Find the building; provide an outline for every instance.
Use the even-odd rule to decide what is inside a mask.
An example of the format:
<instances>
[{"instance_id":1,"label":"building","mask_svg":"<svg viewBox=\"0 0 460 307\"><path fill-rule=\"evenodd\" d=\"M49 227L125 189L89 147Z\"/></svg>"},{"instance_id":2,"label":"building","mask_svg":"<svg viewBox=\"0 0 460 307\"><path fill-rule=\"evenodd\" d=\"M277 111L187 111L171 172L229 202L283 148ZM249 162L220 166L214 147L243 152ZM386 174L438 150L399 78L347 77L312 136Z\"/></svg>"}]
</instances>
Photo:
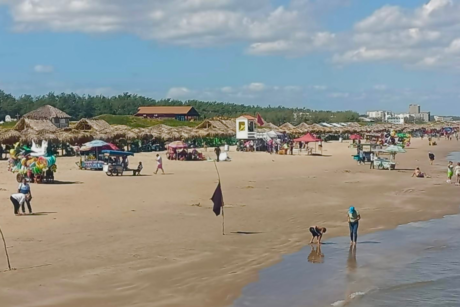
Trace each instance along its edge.
<instances>
[{"instance_id":1,"label":"building","mask_svg":"<svg viewBox=\"0 0 460 307\"><path fill-rule=\"evenodd\" d=\"M419 112L421 113L417 114L416 119L419 119L425 122L430 122L431 118L431 113L429 112Z\"/></svg>"},{"instance_id":2,"label":"building","mask_svg":"<svg viewBox=\"0 0 460 307\"><path fill-rule=\"evenodd\" d=\"M404 124L404 118L402 117L389 117L387 120L388 123L402 125Z\"/></svg>"},{"instance_id":3,"label":"building","mask_svg":"<svg viewBox=\"0 0 460 307\"><path fill-rule=\"evenodd\" d=\"M382 121L386 121L387 119L388 118L393 116L393 113L391 112L385 111L379 110L381 111L369 111L367 112L367 116L372 119Z\"/></svg>"},{"instance_id":4,"label":"building","mask_svg":"<svg viewBox=\"0 0 460 307\"><path fill-rule=\"evenodd\" d=\"M439 116L434 116L434 120L438 122L449 122L453 121L453 117Z\"/></svg>"},{"instance_id":5,"label":"building","mask_svg":"<svg viewBox=\"0 0 460 307\"><path fill-rule=\"evenodd\" d=\"M421 109L420 105L414 104L410 104L409 107L409 114L413 115L414 114L419 114L421 113Z\"/></svg>"},{"instance_id":6,"label":"building","mask_svg":"<svg viewBox=\"0 0 460 307\"><path fill-rule=\"evenodd\" d=\"M52 123L58 128L64 128L69 127L69 124L71 116L60 110L54 107L49 105L44 106L39 108L24 115L23 118L34 120L48 120Z\"/></svg>"},{"instance_id":7,"label":"building","mask_svg":"<svg viewBox=\"0 0 460 307\"><path fill-rule=\"evenodd\" d=\"M168 119L166 118L175 119L181 121L185 121L194 120L198 119L200 115L195 109L194 107L190 106L142 106L144 107L139 107L138 111L135 116L147 118L160 119Z\"/></svg>"},{"instance_id":8,"label":"building","mask_svg":"<svg viewBox=\"0 0 460 307\"><path fill-rule=\"evenodd\" d=\"M253 117L249 115L243 115L236 119L236 138L240 140L255 139L256 139L256 118Z\"/></svg>"}]
</instances>

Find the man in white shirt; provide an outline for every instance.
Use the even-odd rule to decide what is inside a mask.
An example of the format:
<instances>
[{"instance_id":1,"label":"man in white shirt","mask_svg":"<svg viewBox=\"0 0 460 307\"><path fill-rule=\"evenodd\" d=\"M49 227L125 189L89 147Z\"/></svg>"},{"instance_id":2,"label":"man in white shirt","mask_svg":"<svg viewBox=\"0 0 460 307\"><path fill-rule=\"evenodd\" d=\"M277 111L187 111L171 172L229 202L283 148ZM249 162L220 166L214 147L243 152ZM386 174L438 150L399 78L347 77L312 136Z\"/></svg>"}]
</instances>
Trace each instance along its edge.
<instances>
[{"instance_id":1,"label":"man in white shirt","mask_svg":"<svg viewBox=\"0 0 460 307\"><path fill-rule=\"evenodd\" d=\"M21 206L25 204L24 203L26 200L26 195L21 193L17 193L11 195L10 199L14 207L14 214L17 215L21 215L19 211Z\"/></svg>"}]
</instances>

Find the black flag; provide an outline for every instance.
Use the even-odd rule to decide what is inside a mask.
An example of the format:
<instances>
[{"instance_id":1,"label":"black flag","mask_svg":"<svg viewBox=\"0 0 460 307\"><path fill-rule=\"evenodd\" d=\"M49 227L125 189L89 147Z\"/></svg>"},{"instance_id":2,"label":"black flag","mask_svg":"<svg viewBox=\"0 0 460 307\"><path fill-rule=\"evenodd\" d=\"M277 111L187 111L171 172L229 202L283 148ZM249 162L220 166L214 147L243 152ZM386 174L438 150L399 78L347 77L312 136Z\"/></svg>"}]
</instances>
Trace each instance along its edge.
<instances>
[{"instance_id":1,"label":"black flag","mask_svg":"<svg viewBox=\"0 0 460 307\"><path fill-rule=\"evenodd\" d=\"M220 181L211 199L213 202L213 212L217 215L215 216L219 216L221 212L221 209L224 205L223 195L221 187L221 184Z\"/></svg>"}]
</instances>

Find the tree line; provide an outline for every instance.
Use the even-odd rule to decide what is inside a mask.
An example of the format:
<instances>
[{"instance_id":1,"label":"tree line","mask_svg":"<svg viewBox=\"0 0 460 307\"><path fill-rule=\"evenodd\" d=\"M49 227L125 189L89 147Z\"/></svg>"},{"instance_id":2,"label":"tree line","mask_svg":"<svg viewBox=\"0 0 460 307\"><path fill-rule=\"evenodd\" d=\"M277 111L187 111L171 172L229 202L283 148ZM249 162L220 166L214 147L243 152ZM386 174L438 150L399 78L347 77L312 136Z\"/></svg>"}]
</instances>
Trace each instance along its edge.
<instances>
[{"instance_id":1,"label":"tree line","mask_svg":"<svg viewBox=\"0 0 460 307\"><path fill-rule=\"evenodd\" d=\"M302 122L313 123L328 122L350 122L359 120L359 114L352 111L341 111L337 112L312 110L304 108L289 108L280 106L274 107L270 106L266 107L220 102L210 102L195 100L179 101L181 100L165 99L158 100L129 93L124 93L116 96L108 97L100 95L80 95L73 93L65 93L59 94L51 93L39 96L23 95L17 98L0 90L0 120L4 120L6 115L13 117L21 116L44 105L51 105L63 111L72 116L72 120L78 120L82 118L90 118L105 114L120 115L134 115L140 106L176 106L189 105L194 107L199 113L202 119L208 119L218 117L234 118L243 114L255 115L259 113L267 121L277 125L288 122L295 124Z\"/></svg>"}]
</instances>

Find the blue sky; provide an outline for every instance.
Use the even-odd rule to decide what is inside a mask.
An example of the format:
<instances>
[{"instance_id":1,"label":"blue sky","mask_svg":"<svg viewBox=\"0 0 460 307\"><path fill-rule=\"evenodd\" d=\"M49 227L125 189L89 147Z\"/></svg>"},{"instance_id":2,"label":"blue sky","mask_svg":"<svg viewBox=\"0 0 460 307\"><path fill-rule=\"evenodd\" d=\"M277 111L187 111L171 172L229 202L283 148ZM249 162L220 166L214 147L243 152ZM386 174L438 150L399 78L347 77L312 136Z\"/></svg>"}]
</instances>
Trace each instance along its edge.
<instances>
[{"instance_id":1,"label":"blue sky","mask_svg":"<svg viewBox=\"0 0 460 307\"><path fill-rule=\"evenodd\" d=\"M156 98L198 99L262 105L282 105L337 110L351 109L362 112L372 109L405 111L409 103L416 103L435 114L460 114L460 88L458 78L460 67L460 0L385 0L166 0L0 0L0 89L18 96L24 94L40 95L50 91L113 95L127 91Z\"/></svg>"}]
</instances>

